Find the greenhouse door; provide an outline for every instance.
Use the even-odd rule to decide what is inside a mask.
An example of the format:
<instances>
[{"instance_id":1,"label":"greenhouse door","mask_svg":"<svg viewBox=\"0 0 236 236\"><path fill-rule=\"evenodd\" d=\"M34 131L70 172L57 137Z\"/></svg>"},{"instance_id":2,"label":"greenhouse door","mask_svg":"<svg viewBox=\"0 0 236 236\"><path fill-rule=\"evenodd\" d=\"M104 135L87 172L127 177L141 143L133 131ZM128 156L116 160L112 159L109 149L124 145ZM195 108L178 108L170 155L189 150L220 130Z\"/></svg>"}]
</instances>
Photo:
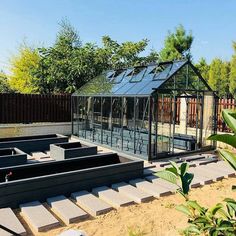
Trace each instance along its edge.
<instances>
[{"instance_id":1,"label":"greenhouse door","mask_svg":"<svg viewBox=\"0 0 236 236\"><path fill-rule=\"evenodd\" d=\"M171 115L172 121L170 134L171 138L170 145L170 153L174 154L191 151L199 150L202 146L203 122L203 112L204 96L199 95L184 95L176 96L172 97Z\"/></svg>"}]
</instances>

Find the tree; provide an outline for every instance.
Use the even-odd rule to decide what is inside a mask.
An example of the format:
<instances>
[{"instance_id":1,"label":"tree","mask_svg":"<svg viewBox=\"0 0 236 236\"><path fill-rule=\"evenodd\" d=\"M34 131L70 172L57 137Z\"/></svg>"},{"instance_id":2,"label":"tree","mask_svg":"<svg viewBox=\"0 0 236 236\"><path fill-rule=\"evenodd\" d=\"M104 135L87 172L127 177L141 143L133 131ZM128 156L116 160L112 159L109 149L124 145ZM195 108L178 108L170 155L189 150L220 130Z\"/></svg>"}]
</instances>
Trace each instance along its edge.
<instances>
[{"instance_id":1,"label":"tree","mask_svg":"<svg viewBox=\"0 0 236 236\"><path fill-rule=\"evenodd\" d=\"M228 94L229 92L229 72L230 68L229 67L229 63L225 62L218 58L214 58L216 59L213 59L210 65L209 76L209 84L213 90L219 91L218 92L220 97L221 97Z\"/></svg>"},{"instance_id":2,"label":"tree","mask_svg":"<svg viewBox=\"0 0 236 236\"><path fill-rule=\"evenodd\" d=\"M141 58L140 53L146 49L148 42L146 39L136 42L127 41L120 44L108 36L104 36L102 39L103 45L99 48L96 44L88 43L82 44L78 32L72 27L68 21L62 21L60 24L60 28L54 45L49 48L40 48L39 50L41 58L35 76L40 79L35 80L35 87L39 88L39 92L44 93L72 93L88 81L101 73L103 70L120 67L126 67L150 62L157 59L158 55L155 51L151 51L150 55Z\"/></svg>"},{"instance_id":3,"label":"tree","mask_svg":"<svg viewBox=\"0 0 236 236\"><path fill-rule=\"evenodd\" d=\"M233 42L234 55L232 57L230 64L230 76L229 85L229 89L232 95L236 98L236 42Z\"/></svg>"},{"instance_id":4,"label":"tree","mask_svg":"<svg viewBox=\"0 0 236 236\"><path fill-rule=\"evenodd\" d=\"M159 55L156 51L152 50L151 51L149 55L145 57L141 57L139 53L144 52L148 44L148 40L146 39L136 42L127 41L120 44L117 41L113 40L108 36L104 36L102 39L103 44L103 48L102 48L106 53L108 65L108 69L109 68L128 67L142 64L146 64L148 63L157 61L159 59Z\"/></svg>"},{"instance_id":5,"label":"tree","mask_svg":"<svg viewBox=\"0 0 236 236\"><path fill-rule=\"evenodd\" d=\"M22 93L33 93L37 92L38 88L36 87L35 86L35 80L38 80L37 79L34 75L34 71L38 68L39 64L40 58L39 54L37 50L23 43L19 48L18 53L18 54L12 57L10 61L10 66L11 76L9 76L9 82L11 89L15 90Z\"/></svg>"},{"instance_id":6,"label":"tree","mask_svg":"<svg viewBox=\"0 0 236 236\"><path fill-rule=\"evenodd\" d=\"M0 71L0 93L6 93L13 92L10 88L7 77L3 71Z\"/></svg>"},{"instance_id":7,"label":"tree","mask_svg":"<svg viewBox=\"0 0 236 236\"><path fill-rule=\"evenodd\" d=\"M187 58L189 59L192 57L190 51L193 40L194 39L191 32L187 35L186 31L182 25L180 25L176 28L174 34L169 31L167 36L164 42L164 48L162 48L160 52L160 56L163 61L168 60L174 60L183 58Z\"/></svg>"},{"instance_id":8,"label":"tree","mask_svg":"<svg viewBox=\"0 0 236 236\"><path fill-rule=\"evenodd\" d=\"M209 80L209 72L210 66L209 66L204 58L200 58L199 62L195 65L196 67L199 71L203 78L207 81Z\"/></svg>"}]
</instances>

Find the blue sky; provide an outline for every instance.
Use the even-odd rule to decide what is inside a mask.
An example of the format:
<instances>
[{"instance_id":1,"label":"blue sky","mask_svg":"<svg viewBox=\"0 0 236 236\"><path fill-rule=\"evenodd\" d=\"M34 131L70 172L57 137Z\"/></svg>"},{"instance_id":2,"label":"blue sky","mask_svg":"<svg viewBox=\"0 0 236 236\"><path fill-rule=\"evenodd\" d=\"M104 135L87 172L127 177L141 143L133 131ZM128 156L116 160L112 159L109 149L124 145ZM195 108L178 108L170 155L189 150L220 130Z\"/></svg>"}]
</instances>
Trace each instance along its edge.
<instances>
[{"instance_id":1,"label":"blue sky","mask_svg":"<svg viewBox=\"0 0 236 236\"><path fill-rule=\"evenodd\" d=\"M42 45L47 46L53 44L58 28L58 23L61 19L66 17L78 31L83 42L94 42L101 45L101 36L108 35L119 42L128 40L135 41L145 38L150 39L149 47L158 50L163 46L163 42L168 30L173 30L179 24L183 24L187 31L191 30L195 38L192 49L194 61L197 61L201 57L205 57L209 63L213 57L219 57L228 61L233 53L231 45L233 40L236 40L236 33L235 29L236 17L236 0L230 0L153 0L47 0L0 0L0 68L7 70L8 61L11 55L15 53L18 45L24 40L33 45L38 46Z\"/></svg>"}]
</instances>

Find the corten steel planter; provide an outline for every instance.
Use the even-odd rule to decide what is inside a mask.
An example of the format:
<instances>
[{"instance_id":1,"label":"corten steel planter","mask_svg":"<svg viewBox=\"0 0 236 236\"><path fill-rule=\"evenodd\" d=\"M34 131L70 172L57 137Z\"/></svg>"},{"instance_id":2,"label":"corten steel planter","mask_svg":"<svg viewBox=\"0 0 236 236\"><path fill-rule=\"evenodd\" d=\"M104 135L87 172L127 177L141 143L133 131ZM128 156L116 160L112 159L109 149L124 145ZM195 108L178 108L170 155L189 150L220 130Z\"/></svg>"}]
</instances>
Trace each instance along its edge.
<instances>
[{"instance_id":1,"label":"corten steel planter","mask_svg":"<svg viewBox=\"0 0 236 236\"><path fill-rule=\"evenodd\" d=\"M143 174L143 161L135 160L120 156L114 153L108 153L97 155L68 159L62 161L34 164L30 164L9 168L0 168L0 208L7 207L17 208L19 204L36 200L43 201L47 198L63 194L69 197L72 192L83 190L90 190L95 187L106 185L110 185L119 182L141 177ZM6 174L12 172L9 182L4 182Z\"/></svg>"},{"instance_id":2,"label":"corten steel planter","mask_svg":"<svg viewBox=\"0 0 236 236\"><path fill-rule=\"evenodd\" d=\"M27 160L27 154L17 148L2 148L4 149L0 149L0 167L5 167L19 165L26 164Z\"/></svg>"},{"instance_id":3,"label":"corten steel planter","mask_svg":"<svg viewBox=\"0 0 236 236\"><path fill-rule=\"evenodd\" d=\"M74 142L70 143L63 143L51 144L50 147L50 157L55 159L56 160L62 160L70 158L80 157L92 155L96 155L97 153L97 146L92 146L90 147L82 145L84 146L82 146L80 142Z\"/></svg>"},{"instance_id":4,"label":"corten steel planter","mask_svg":"<svg viewBox=\"0 0 236 236\"><path fill-rule=\"evenodd\" d=\"M4 138L0 138L0 148L16 147L17 148L28 154L32 152L42 151L49 150L50 143L51 144L64 142L68 142L68 137L63 135L57 134L51 134L47 135L43 135L27 136L18 137Z\"/></svg>"}]
</instances>

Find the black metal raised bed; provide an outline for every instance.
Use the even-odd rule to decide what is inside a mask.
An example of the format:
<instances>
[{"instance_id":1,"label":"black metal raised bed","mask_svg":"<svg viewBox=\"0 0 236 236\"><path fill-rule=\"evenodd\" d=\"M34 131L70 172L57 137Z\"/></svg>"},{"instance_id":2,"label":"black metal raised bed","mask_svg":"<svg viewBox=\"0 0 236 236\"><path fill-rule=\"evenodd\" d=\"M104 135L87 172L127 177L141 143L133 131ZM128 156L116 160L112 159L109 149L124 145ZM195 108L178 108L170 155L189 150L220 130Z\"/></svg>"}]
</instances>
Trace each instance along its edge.
<instances>
[{"instance_id":1,"label":"black metal raised bed","mask_svg":"<svg viewBox=\"0 0 236 236\"><path fill-rule=\"evenodd\" d=\"M0 138L0 148L4 148L15 147L29 154L32 152L42 151L49 150L49 148L50 144L66 142L68 142L68 137L63 135L57 134L51 134L47 135L43 135L27 136L16 137L6 138Z\"/></svg>"},{"instance_id":2,"label":"black metal raised bed","mask_svg":"<svg viewBox=\"0 0 236 236\"><path fill-rule=\"evenodd\" d=\"M27 154L17 148L2 148L4 149L0 149L0 167L5 167L19 165L26 164L27 160Z\"/></svg>"}]
</instances>

